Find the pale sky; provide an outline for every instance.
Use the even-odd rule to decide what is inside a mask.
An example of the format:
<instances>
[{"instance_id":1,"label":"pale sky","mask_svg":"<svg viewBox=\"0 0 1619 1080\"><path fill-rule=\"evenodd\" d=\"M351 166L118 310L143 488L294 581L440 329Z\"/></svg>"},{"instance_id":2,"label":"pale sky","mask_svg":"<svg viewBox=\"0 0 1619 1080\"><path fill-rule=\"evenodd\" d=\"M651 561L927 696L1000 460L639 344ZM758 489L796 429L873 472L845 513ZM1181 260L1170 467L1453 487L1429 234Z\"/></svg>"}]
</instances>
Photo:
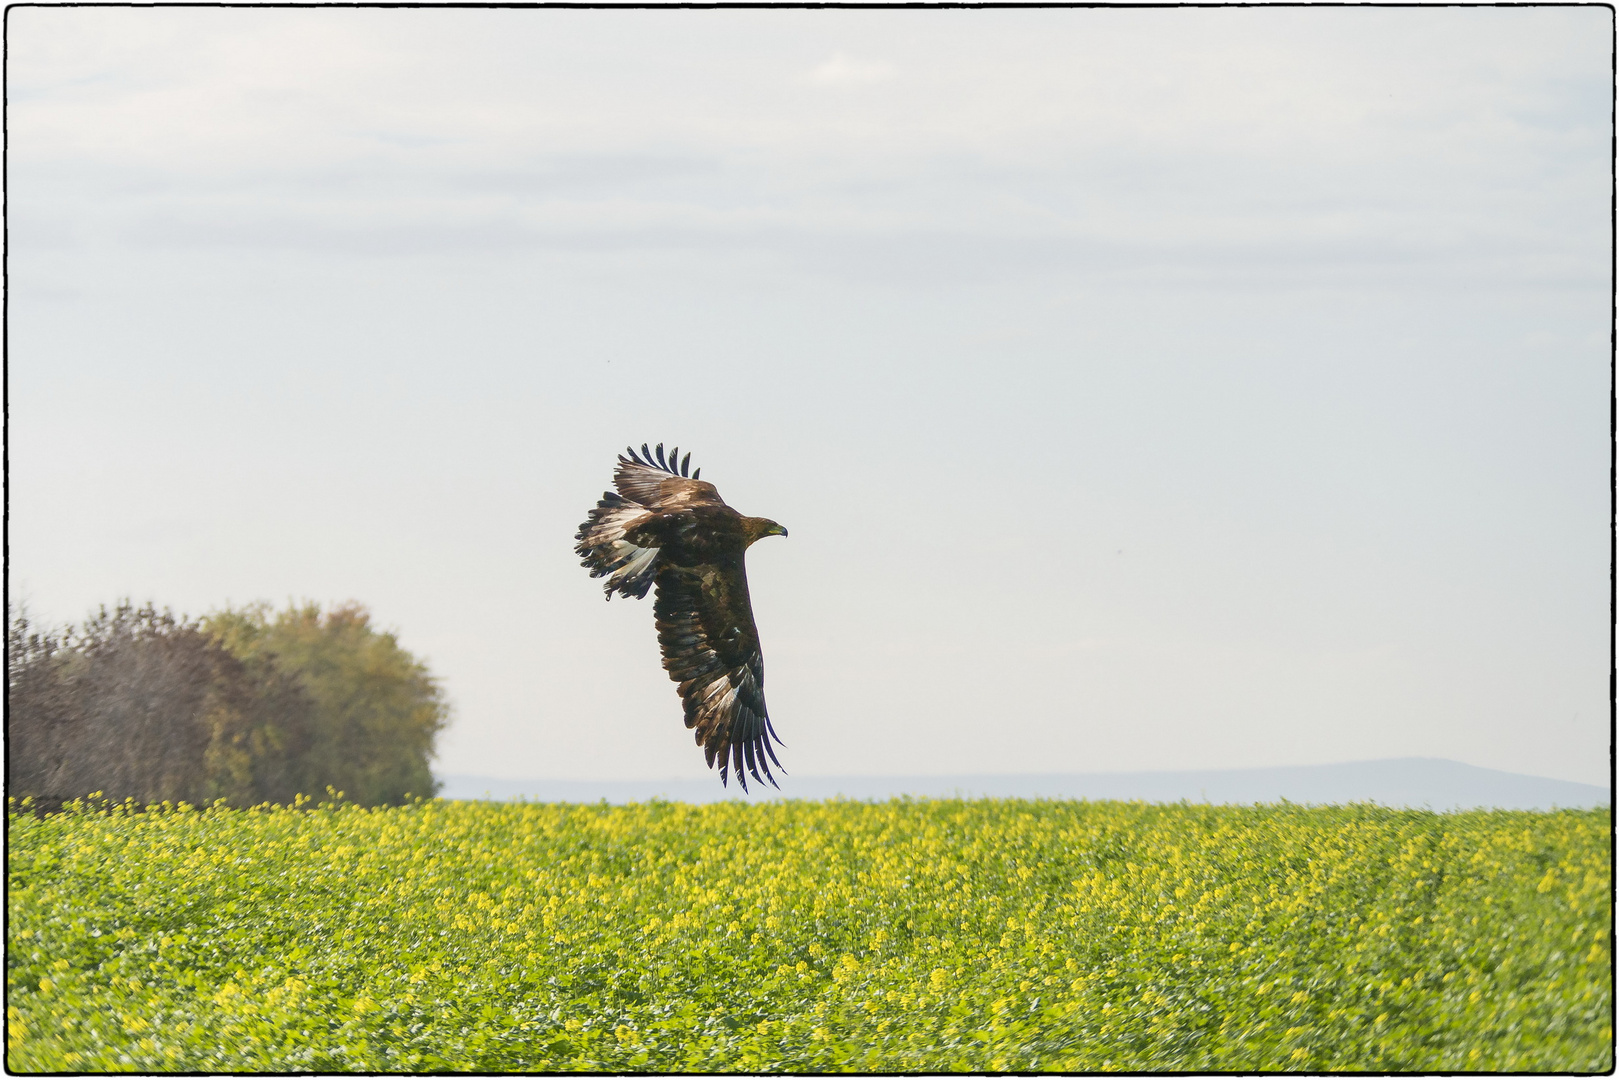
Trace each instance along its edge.
<instances>
[{"instance_id":1,"label":"pale sky","mask_svg":"<svg viewBox=\"0 0 1619 1080\"><path fill-rule=\"evenodd\" d=\"M608 603L572 553L573 535L626 443L677 443L733 506L789 528L749 553L750 579L789 794L793 776L1250 768L1418 755L1595 784L1608 778L1611 10L1607 8L1421 8L721 11L8 9L10 588L38 617L62 623L126 596L192 613L259 600L361 601L442 679L456 711L436 764L440 772L575 779L709 777L657 655L650 601Z\"/></svg>"}]
</instances>

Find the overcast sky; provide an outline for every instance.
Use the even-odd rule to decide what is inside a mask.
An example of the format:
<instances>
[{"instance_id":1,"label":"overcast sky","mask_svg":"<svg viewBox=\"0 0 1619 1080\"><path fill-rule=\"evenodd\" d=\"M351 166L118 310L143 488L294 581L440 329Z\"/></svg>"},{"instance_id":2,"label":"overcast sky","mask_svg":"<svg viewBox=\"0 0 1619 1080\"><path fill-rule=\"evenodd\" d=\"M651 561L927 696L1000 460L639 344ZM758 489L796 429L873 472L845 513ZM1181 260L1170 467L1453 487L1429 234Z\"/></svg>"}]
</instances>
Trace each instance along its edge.
<instances>
[{"instance_id":1,"label":"overcast sky","mask_svg":"<svg viewBox=\"0 0 1619 1080\"><path fill-rule=\"evenodd\" d=\"M770 707L789 774L826 775L1205 769L1426 756L1597 784L1608 777L1611 10L1590 8L856 11L8 9L11 596L56 623L127 595L194 614L260 599L360 600L443 680L456 709L437 768L517 778L689 778L708 774L658 657L650 601L606 604L570 549L625 443L677 443L733 506L787 526L748 555Z\"/></svg>"}]
</instances>

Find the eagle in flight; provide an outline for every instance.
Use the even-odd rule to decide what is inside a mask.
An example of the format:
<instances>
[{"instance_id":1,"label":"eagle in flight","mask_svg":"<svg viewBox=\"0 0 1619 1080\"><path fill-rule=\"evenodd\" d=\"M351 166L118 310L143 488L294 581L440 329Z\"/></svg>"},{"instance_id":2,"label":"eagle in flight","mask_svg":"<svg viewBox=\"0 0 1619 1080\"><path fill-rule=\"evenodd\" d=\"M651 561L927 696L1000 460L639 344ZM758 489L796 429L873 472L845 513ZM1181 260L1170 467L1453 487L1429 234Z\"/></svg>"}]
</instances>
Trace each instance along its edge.
<instances>
[{"instance_id":1,"label":"eagle in flight","mask_svg":"<svg viewBox=\"0 0 1619 1080\"><path fill-rule=\"evenodd\" d=\"M593 577L605 577L605 595L643 598L655 585L654 615L665 669L678 684L686 727L693 730L711 769L717 760L723 785L731 768L747 791L746 772L777 787L765 755L780 768L770 740L776 737L765 708L762 654L752 612L744 564L745 549L764 536L788 534L782 526L766 518L744 516L724 503L715 487L689 470L690 452L681 461L678 448L666 458L661 442L654 451L627 448L628 458L620 454L613 478L617 492L606 492L578 530L575 550Z\"/></svg>"}]
</instances>

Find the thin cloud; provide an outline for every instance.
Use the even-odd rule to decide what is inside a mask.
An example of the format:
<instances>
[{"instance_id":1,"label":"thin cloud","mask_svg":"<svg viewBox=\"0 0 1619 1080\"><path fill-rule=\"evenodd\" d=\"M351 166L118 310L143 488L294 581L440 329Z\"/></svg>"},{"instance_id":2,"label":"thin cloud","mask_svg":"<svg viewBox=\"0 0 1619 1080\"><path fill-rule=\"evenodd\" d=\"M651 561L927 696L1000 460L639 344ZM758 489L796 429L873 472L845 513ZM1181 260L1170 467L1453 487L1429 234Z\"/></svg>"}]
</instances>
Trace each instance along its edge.
<instances>
[{"instance_id":1,"label":"thin cloud","mask_svg":"<svg viewBox=\"0 0 1619 1080\"><path fill-rule=\"evenodd\" d=\"M839 85L854 85L884 82L893 79L896 74L895 68L888 63L858 59L842 52L836 52L826 61L813 69L809 78L816 83Z\"/></svg>"}]
</instances>

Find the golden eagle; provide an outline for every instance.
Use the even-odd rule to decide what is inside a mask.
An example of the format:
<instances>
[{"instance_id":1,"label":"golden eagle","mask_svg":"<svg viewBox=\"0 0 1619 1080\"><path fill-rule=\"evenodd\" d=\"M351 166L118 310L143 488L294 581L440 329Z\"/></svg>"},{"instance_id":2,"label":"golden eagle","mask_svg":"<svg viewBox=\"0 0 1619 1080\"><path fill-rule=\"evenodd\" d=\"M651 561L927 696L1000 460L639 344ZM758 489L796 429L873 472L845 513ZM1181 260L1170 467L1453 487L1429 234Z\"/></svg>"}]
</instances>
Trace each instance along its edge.
<instances>
[{"instance_id":1,"label":"golden eagle","mask_svg":"<svg viewBox=\"0 0 1619 1080\"><path fill-rule=\"evenodd\" d=\"M664 667L678 684L687 728L693 728L711 769L717 759L723 785L731 767L746 791L745 771L776 786L765 755L780 768L770 740L778 737L770 723L763 694L764 672L744 566L745 549L764 536L788 534L773 520L742 515L723 502L715 487L689 470L690 453L680 460L678 446L666 459L661 442L654 451L627 449L629 458L620 455L613 475L617 493L607 491L578 530L575 550L593 577L606 577L605 594L641 598L656 585L654 612Z\"/></svg>"}]
</instances>

